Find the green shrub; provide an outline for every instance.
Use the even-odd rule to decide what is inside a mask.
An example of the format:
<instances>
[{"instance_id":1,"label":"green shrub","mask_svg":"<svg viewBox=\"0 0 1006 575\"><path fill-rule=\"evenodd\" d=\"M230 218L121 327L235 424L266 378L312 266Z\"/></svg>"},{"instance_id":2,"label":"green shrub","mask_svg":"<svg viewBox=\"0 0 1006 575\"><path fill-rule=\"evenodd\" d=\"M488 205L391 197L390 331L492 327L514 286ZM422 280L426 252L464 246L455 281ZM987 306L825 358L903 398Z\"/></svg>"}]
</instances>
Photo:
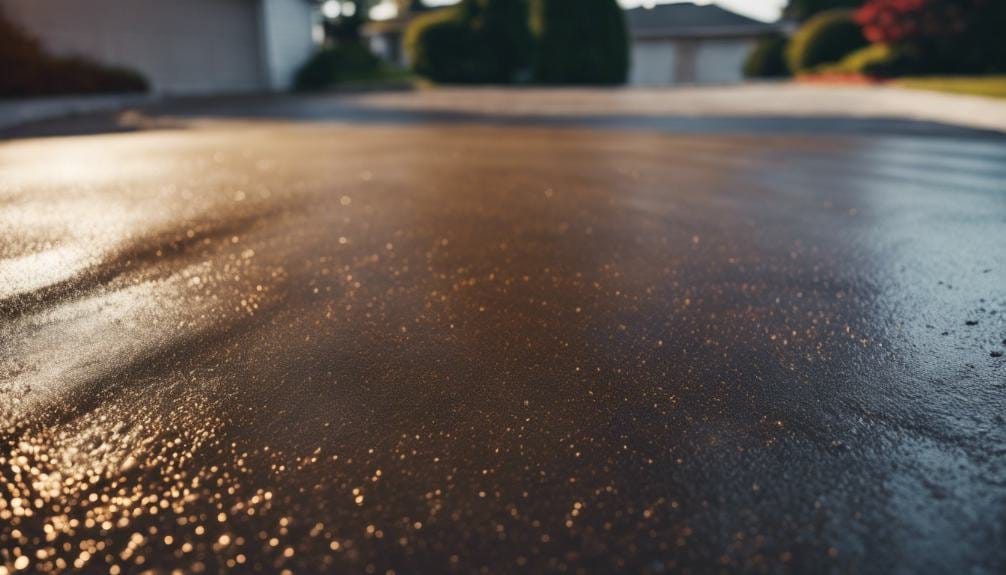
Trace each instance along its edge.
<instances>
[{"instance_id":1,"label":"green shrub","mask_svg":"<svg viewBox=\"0 0 1006 575\"><path fill-rule=\"evenodd\" d=\"M476 53L488 82L509 83L519 80L522 74L530 71L533 42L529 26L529 12L527 0L465 0L461 5L475 31Z\"/></svg>"},{"instance_id":2,"label":"green shrub","mask_svg":"<svg viewBox=\"0 0 1006 575\"><path fill-rule=\"evenodd\" d=\"M436 82L447 83L475 82L480 73L477 62L472 56L475 42L474 36L456 8L448 8L417 17L408 27L405 38L405 48L415 72Z\"/></svg>"},{"instance_id":3,"label":"green shrub","mask_svg":"<svg viewBox=\"0 0 1006 575\"><path fill-rule=\"evenodd\" d=\"M625 82L628 69L628 40L622 11L615 0L533 0L529 27L528 0L464 0L456 6L417 17L406 32L405 45L415 71L437 82L450 83L508 83L520 81L527 76L534 58L534 77L541 82L555 84L617 84Z\"/></svg>"},{"instance_id":4,"label":"green shrub","mask_svg":"<svg viewBox=\"0 0 1006 575\"><path fill-rule=\"evenodd\" d=\"M143 76L131 69L99 65L89 59L77 57L51 58L47 65L46 77L48 77L48 92L52 94L80 94L145 92L149 87Z\"/></svg>"},{"instance_id":5,"label":"green shrub","mask_svg":"<svg viewBox=\"0 0 1006 575\"><path fill-rule=\"evenodd\" d=\"M459 5L422 15L415 19L406 31L405 46L415 71L435 81L445 83L511 83L519 80L530 65L532 41L528 27L527 0L463 0Z\"/></svg>"},{"instance_id":6,"label":"green shrub","mask_svg":"<svg viewBox=\"0 0 1006 575\"><path fill-rule=\"evenodd\" d=\"M538 45L535 72L537 81L549 84L623 84L626 80L629 66L628 39L623 12L615 0L534 0L532 16L532 30L536 34Z\"/></svg>"},{"instance_id":7,"label":"green shrub","mask_svg":"<svg viewBox=\"0 0 1006 575\"><path fill-rule=\"evenodd\" d=\"M918 73L921 67L920 59L912 50L906 47L886 44L872 44L848 55L838 63L822 65L817 71L850 74L858 74L875 77L885 78Z\"/></svg>"},{"instance_id":8,"label":"green shrub","mask_svg":"<svg viewBox=\"0 0 1006 575\"><path fill-rule=\"evenodd\" d=\"M322 90L340 83L368 79L377 76L381 69L381 61L362 44L352 43L346 45L322 49L309 59L296 74L294 84L295 90L306 91Z\"/></svg>"},{"instance_id":9,"label":"green shrub","mask_svg":"<svg viewBox=\"0 0 1006 575\"><path fill-rule=\"evenodd\" d=\"M780 34L774 34L760 39L754 47L745 62L743 70L745 76L749 78L773 78L786 77L790 75L789 67L786 61L785 52L788 41L786 37Z\"/></svg>"},{"instance_id":10,"label":"green shrub","mask_svg":"<svg viewBox=\"0 0 1006 575\"><path fill-rule=\"evenodd\" d=\"M0 9L0 71L0 97L7 98L108 93L144 92L149 89L147 81L139 73L125 68L104 66L86 58L78 57L54 57L48 54L37 41L6 17Z\"/></svg>"},{"instance_id":11,"label":"green shrub","mask_svg":"<svg viewBox=\"0 0 1006 575\"><path fill-rule=\"evenodd\" d=\"M838 62L851 53L867 45L867 42L859 25L854 19L853 12L846 10L831 10L816 15L800 28L791 40L787 49L787 59L790 68L794 73L807 72L823 64Z\"/></svg>"}]
</instances>

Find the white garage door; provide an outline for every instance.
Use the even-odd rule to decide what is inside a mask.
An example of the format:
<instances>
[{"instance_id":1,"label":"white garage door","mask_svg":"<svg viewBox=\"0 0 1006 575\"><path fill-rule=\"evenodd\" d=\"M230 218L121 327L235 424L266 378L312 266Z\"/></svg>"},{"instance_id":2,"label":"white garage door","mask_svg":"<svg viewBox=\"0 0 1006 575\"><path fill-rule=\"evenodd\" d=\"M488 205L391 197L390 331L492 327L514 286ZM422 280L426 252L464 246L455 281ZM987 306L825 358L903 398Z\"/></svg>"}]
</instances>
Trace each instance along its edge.
<instances>
[{"instance_id":1,"label":"white garage door","mask_svg":"<svg viewBox=\"0 0 1006 575\"><path fill-rule=\"evenodd\" d=\"M261 68L261 57L258 0L2 0L3 6L13 18L34 33L52 52L83 54L107 63L126 65L141 71L151 82L155 91L170 93L201 93L255 90L265 86L265 76Z\"/></svg>"},{"instance_id":2,"label":"white garage door","mask_svg":"<svg viewBox=\"0 0 1006 575\"><path fill-rule=\"evenodd\" d=\"M696 82L702 84L725 84L741 82L743 78L743 65L752 47L752 42L748 40L726 39L716 39L699 42L697 50Z\"/></svg>"},{"instance_id":3,"label":"white garage door","mask_svg":"<svg viewBox=\"0 0 1006 575\"><path fill-rule=\"evenodd\" d=\"M675 46L673 42L651 41L636 41L632 43L630 84L638 86L666 86L674 83L675 61Z\"/></svg>"}]
</instances>

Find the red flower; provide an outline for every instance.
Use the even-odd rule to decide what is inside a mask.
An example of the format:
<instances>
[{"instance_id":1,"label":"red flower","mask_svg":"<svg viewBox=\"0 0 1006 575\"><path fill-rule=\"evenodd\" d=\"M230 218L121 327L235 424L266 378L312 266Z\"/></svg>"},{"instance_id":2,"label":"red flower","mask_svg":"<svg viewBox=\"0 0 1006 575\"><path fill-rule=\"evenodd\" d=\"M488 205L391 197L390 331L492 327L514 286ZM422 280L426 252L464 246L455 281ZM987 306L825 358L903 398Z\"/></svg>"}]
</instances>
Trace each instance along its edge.
<instances>
[{"instance_id":1,"label":"red flower","mask_svg":"<svg viewBox=\"0 0 1006 575\"><path fill-rule=\"evenodd\" d=\"M872 42L899 42L909 40L950 36L965 31L967 16L983 6L988 0L869 0L857 11L856 18L864 30L865 36Z\"/></svg>"}]
</instances>

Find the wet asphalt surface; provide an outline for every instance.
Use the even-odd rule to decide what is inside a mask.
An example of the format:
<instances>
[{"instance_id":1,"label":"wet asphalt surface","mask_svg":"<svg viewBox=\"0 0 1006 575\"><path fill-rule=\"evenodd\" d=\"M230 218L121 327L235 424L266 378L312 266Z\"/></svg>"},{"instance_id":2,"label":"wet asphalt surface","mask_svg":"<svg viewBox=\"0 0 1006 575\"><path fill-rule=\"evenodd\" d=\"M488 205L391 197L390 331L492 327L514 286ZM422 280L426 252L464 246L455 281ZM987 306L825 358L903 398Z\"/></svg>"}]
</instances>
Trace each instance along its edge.
<instances>
[{"instance_id":1,"label":"wet asphalt surface","mask_svg":"<svg viewBox=\"0 0 1006 575\"><path fill-rule=\"evenodd\" d=\"M348 109L327 99L153 110L118 133L99 134L102 119L49 123L0 145L0 573L79 571L93 573L260 571L269 573L752 572L1002 573L1006 564L1006 136L933 125L843 119L533 118Z\"/></svg>"}]
</instances>

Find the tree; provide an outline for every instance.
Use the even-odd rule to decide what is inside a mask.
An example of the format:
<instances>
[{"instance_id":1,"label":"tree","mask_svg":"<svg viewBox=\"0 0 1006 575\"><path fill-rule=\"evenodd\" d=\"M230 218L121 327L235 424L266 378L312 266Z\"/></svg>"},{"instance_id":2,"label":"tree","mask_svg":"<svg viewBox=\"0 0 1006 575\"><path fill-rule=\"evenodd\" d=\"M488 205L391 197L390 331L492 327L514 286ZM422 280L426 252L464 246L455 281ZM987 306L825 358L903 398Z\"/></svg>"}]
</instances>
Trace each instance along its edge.
<instances>
[{"instance_id":1,"label":"tree","mask_svg":"<svg viewBox=\"0 0 1006 575\"><path fill-rule=\"evenodd\" d=\"M46 96L72 94L144 92L150 88L147 80L136 71L112 66L107 66L83 57L52 55L43 48L41 43L9 17L0 5L0 71L0 98Z\"/></svg>"},{"instance_id":2,"label":"tree","mask_svg":"<svg viewBox=\"0 0 1006 575\"><path fill-rule=\"evenodd\" d=\"M324 22L326 38L338 45L359 44L361 40L360 32L367 20L370 9L380 0L349 0L345 1L338 0L340 8L338 15L333 18L327 18Z\"/></svg>"},{"instance_id":3,"label":"tree","mask_svg":"<svg viewBox=\"0 0 1006 575\"><path fill-rule=\"evenodd\" d=\"M541 82L551 84L621 84L626 81L629 62L627 34L623 12L615 0L534 0L532 15L532 29L537 38L536 79Z\"/></svg>"},{"instance_id":4,"label":"tree","mask_svg":"<svg viewBox=\"0 0 1006 575\"><path fill-rule=\"evenodd\" d=\"M416 71L438 82L453 83L511 83L519 80L531 66L532 40L528 26L528 6L526 0L463 0L458 5L422 15L411 24L406 35L406 46Z\"/></svg>"},{"instance_id":5,"label":"tree","mask_svg":"<svg viewBox=\"0 0 1006 575\"><path fill-rule=\"evenodd\" d=\"M752 78L778 78L790 76L790 72L785 54L788 40L783 34L773 34L761 38L752 50L745 62L743 70L745 77Z\"/></svg>"},{"instance_id":6,"label":"tree","mask_svg":"<svg viewBox=\"0 0 1006 575\"><path fill-rule=\"evenodd\" d=\"M857 13L857 19L861 24L868 39L876 43L890 43L910 41L920 41L953 36L965 31L967 27L967 4L975 4L967 1L895 0L870 0Z\"/></svg>"},{"instance_id":7,"label":"tree","mask_svg":"<svg viewBox=\"0 0 1006 575\"><path fill-rule=\"evenodd\" d=\"M1006 3L1001 0L868 0L856 13L856 18L870 42L897 45L912 49L919 54L928 71L935 73L985 73L1006 71L1006 44L1003 40L1003 29L1006 24Z\"/></svg>"},{"instance_id":8,"label":"tree","mask_svg":"<svg viewBox=\"0 0 1006 575\"><path fill-rule=\"evenodd\" d=\"M528 4L526 0L464 0L461 5L467 10L470 21L475 30L477 44L476 48L486 68L486 74L490 81L508 83L515 81L523 71L531 67L532 41L529 25Z\"/></svg>"},{"instance_id":9,"label":"tree","mask_svg":"<svg viewBox=\"0 0 1006 575\"><path fill-rule=\"evenodd\" d=\"M857 8L863 4L864 0L789 0L784 12L785 17L801 22L806 21L817 14L825 11L840 8Z\"/></svg>"},{"instance_id":10,"label":"tree","mask_svg":"<svg viewBox=\"0 0 1006 575\"><path fill-rule=\"evenodd\" d=\"M411 22L405 33L404 45L413 69L418 74L440 83L471 83L480 81L478 63L472 56L473 38L469 28L461 17L460 11L454 8L449 8L423 14Z\"/></svg>"},{"instance_id":11,"label":"tree","mask_svg":"<svg viewBox=\"0 0 1006 575\"><path fill-rule=\"evenodd\" d=\"M860 27L851 11L838 9L820 13L803 25L792 38L787 47L787 60L792 73L811 72L820 65L838 62L848 55L868 45Z\"/></svg>"}]
</instances>

